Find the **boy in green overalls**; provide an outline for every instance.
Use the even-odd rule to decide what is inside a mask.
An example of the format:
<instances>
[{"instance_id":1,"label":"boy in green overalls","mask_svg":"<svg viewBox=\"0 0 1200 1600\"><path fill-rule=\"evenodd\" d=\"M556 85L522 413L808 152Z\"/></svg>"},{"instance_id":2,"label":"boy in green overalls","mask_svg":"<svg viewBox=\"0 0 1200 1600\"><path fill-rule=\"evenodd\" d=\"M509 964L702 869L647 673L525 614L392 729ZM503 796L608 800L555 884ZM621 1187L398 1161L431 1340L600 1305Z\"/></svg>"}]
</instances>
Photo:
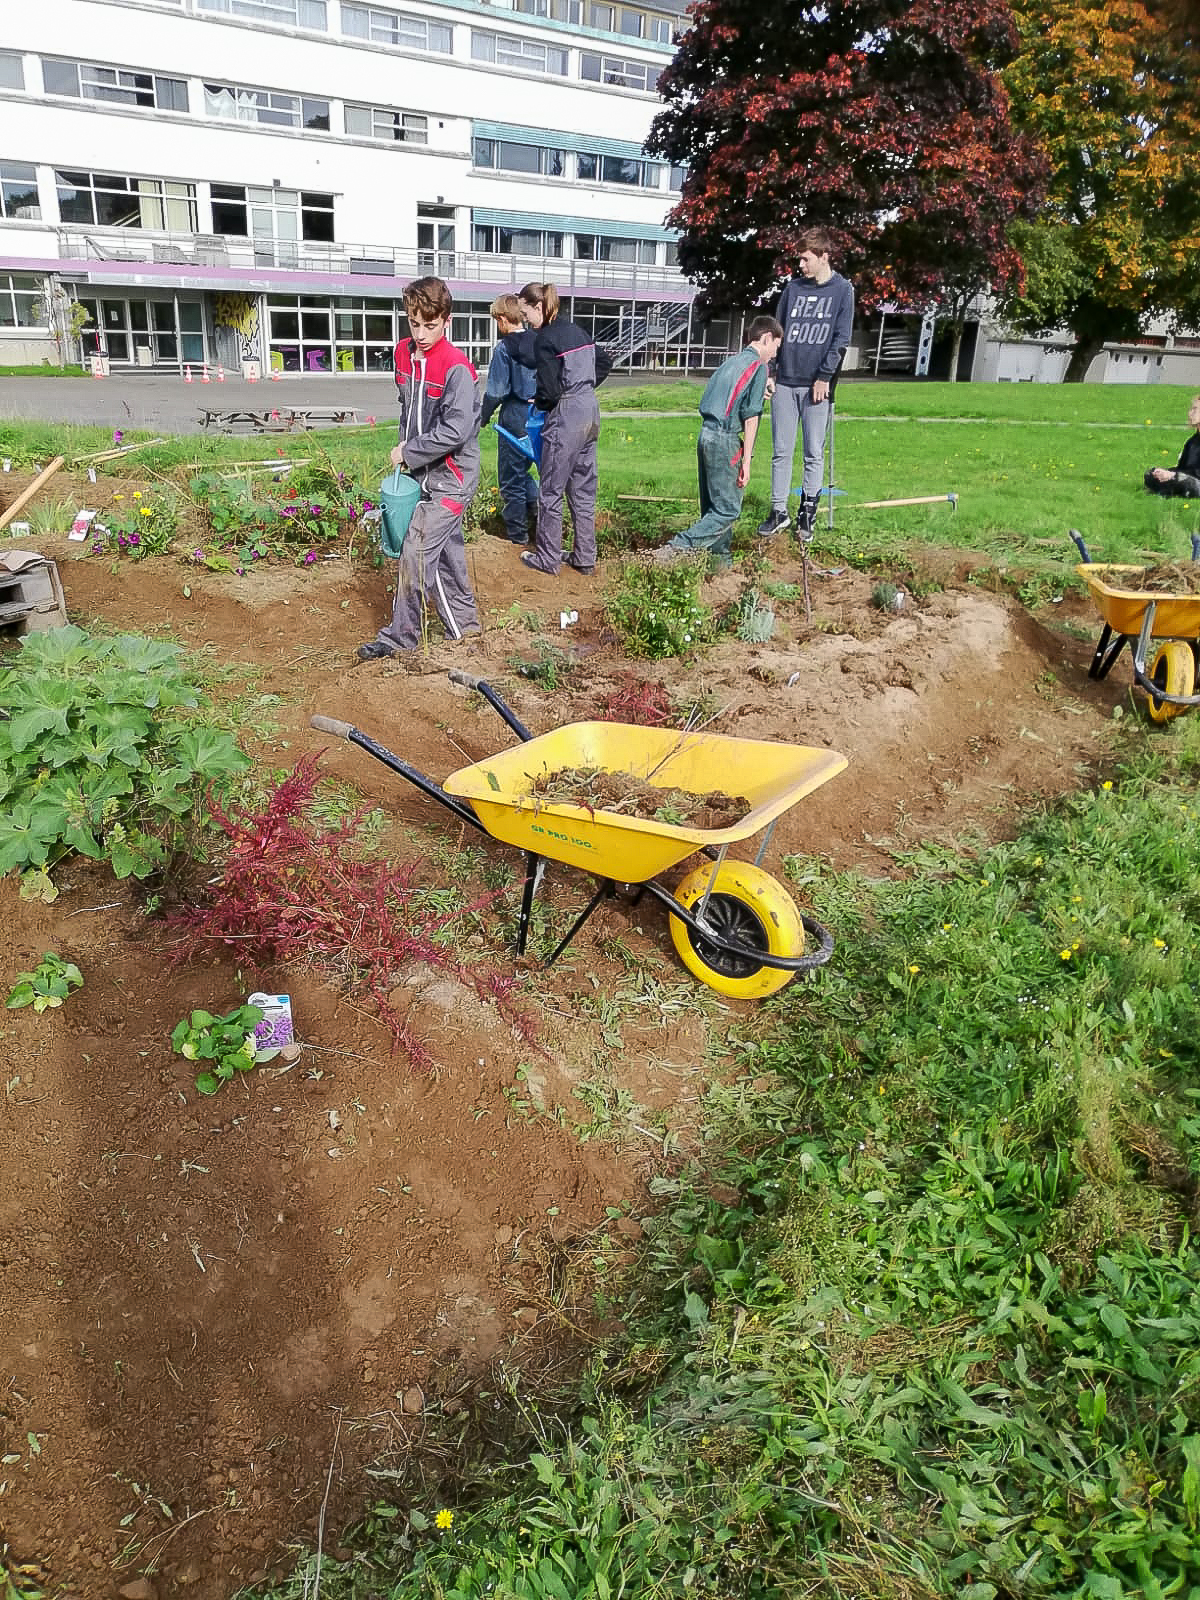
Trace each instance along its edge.
<instances>
[{"instance_id":1,"label":"boy in green overalls","mask_svg":"<svg viewBox=\"0 0 1200 1600\"><path fill-rule=\"evenodd\" d=\"M746 347L726 360L710 378L699 405L702 422L697 447L701 518L655 553L655 560L666 564L699 550L708 551L711 566L730 568L732 529L741 511L743 494L749 480L753 451L764 402L769 362L776 358L783 335L782 326L774 317L758 316L749 323Z\"/></svg>"}]
</instances>

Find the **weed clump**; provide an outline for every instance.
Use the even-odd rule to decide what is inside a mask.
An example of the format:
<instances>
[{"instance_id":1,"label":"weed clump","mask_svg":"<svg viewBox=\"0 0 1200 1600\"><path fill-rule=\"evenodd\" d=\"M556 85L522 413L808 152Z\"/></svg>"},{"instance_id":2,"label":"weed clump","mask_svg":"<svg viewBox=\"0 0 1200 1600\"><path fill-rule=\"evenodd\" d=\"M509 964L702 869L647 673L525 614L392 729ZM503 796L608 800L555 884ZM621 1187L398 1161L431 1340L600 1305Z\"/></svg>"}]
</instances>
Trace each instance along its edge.
<instances>
[{"instance_id":1,"label":"weed clump","mask_svg":"<svg viewBox=\"0 0 1200 1600\"><path fill-rule=\"evenodd\" d=\"M414 1065L429 1068L433 1059L389 999L404 969L418 963L467 984L526 1039L533 1039L533 1025L514 1003L517 975L463 965L437 938L453 921L491 904L502 890L440 914L423 905L413 879L415 867L358 859L355 846L363 812L326 823L311 820L318 757L302 759L257 808L211 805L214 818L229 843L225 864L204 906L185 909L171 916L177 962L224 945L267 962L299 961L317 966L373 998L395 1044L403 1048Z\"/></svg>"}]
</instances>

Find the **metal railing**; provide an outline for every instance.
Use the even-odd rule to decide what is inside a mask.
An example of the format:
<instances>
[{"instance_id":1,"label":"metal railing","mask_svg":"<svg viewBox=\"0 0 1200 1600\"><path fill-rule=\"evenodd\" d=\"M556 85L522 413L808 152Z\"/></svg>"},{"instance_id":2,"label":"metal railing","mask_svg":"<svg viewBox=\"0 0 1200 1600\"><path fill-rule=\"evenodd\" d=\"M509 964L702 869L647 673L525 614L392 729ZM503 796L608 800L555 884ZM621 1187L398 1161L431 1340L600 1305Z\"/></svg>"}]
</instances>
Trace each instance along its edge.
<instances>
[{"instance_id":1,"label":"metal railing","mask_svg":"<svg viewBox=\"0 0 1200 1600\"><path fill-rule=\"evenodd\" d=\"M562 294L582 293L594 289L618 290L635 298L661 293L688 294L689 286L676 267L641 264L436 250L407 250L385 245L314 241L246 240L216 235L153 234L133 229L88 230L57 228L60 258L69 261L147 262L179 266L223 267L248 274L265 269L398 282L396 286L417 276L434 274L450 280L491 286L529 281L553 282Z\"/></svg>"}]
</instances>

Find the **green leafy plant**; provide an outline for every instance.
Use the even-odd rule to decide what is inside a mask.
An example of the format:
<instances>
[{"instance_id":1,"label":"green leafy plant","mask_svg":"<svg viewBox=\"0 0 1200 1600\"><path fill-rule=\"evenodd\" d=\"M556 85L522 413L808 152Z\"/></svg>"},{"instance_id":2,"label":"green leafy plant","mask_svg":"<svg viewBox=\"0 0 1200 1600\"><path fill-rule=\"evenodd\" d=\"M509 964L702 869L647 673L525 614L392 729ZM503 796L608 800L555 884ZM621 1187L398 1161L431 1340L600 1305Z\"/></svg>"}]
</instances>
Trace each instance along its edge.
<instances>
[{"instance_id":1,"label":"green leafy plant","mask_svg":"<svg viewBox=\"0 0 1200 1600\"><path fill-rule=\"evenodd\" d=\"M71 991L83 985L82 973L76 964L65 961L52 951L45 951L35 971L18 973L5 1002L8 1009L19 1009L31 1004L36 1013L60 1007Z\"/></svg>"},{"instance_id":2,"label":"green leafy plant","mask_svg":"<svg viewBox=\"0 0 1200 1600\"><path fill-rule=\"evenodd\" d=\"M112 553L138 560L167 553L178 528L178 509L174 500L162 495L153 496L134 491L131 504L124 504L124 496L114 496L114 508L105 514L104 522L105 532L99 532L93 526L92 553Z\"/></svg>"},{"instance_id":3,"label":"green leafy plant","mask_svg":"<svg viewBox=\"0 0 1200 1600\"><path fill-rule=\"evenodd\" d=\"M703 560L682 560L667 566L636 559L622 562L604 600L606 616L629 655L650 660L692 654L711 640L713 633L713 612L701 601L699 591L706 571Z\"/></svg>"},{"instance_id":4,"label":"green leafy plant","mask_svg":"<svg viewBox=\"0 0 1200 1600\"><path fill-rule=\"evenodd\" d=\"M107 861L118 878L146 878L177 852L191 852L208 818L207 791L250 766L231 736L186 713L199 705L199 693L184 668L180 646L130 635L98 640L74 625L26 636L16 665L0 674L0 700L9 714L0 724L0 875L16 870L51 868L71 852Z\"/></svg>"},{"instance_id":5,"label":"green leafy plant","mask_svg":"<svg viewBox=\"0 0 1200 1600\"><path fill-rule=\"evenodd\" d=\"M761 603L758 591L751 586L743 594L738 604L735 630L737 637L744 642L761 644L769 641L773 635L776 623L776 611L770 603Z\"/></svg>"},{"instance_id":6,"label":"green leafy plant","mask_svg":"<svg viewBox=\"0 0 1200 1600\"><path fill-rule=\"evenodd\" d=\"M224 1016L215 1016L204 1010L195 1010L177 1024L170 1037L174 1051L189 1061L205 1064L195 1079L195 1087L202 1095L213 1095L238 1072L249 1072L256 1064L257 1046L255 1029L263 1019L263 1011L257 1006L241 1005Z\"/></svg>"},{"instance_id":7,"label":"green leafy plant","mask_svg":"<svg viewBox=\"0 0 1200 1600\"><path fill-rule=\"evenodd\" d=\"M29 523L31 539L37 539L55 535L63 535L71 529L76 513L76 503L68 497L43 501L36 501L28 508L26 519Z\"/></svg>"}]
</instances>

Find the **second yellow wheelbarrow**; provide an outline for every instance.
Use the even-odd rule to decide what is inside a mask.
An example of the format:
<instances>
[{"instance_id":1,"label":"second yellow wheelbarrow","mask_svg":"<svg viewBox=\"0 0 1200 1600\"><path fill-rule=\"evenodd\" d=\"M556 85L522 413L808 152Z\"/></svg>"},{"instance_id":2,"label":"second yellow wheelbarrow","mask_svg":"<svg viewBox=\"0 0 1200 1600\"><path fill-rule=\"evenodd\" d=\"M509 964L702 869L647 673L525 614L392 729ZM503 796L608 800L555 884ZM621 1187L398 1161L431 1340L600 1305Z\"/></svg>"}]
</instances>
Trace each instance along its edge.
<instances>
[{"instance_id":1,"label":"second yellow wheelbarrow","mask_svg":"<svg viewBox=\"0 0 1200 1600\"><path fill-rule=\"evenodd\" d=\"M578 722L534 738L489 684L466 673L450 672L451 680L480 692L523 742L454 773L440 785L349 724L315 715L312 726L358 745L472 826L526 853L526 874L516 945L518 954L525 954L535 891L547 860L580 868L598 879L597 891L547 961L550 966L567 947L599 904L622 890L634 889L633 904L646 892L666 908L674 946L688 971L726 997L760 999L782 988L795 973L811 970L829 961L834 942L826 929L798 910L787 891L761 864L779 816L848 766L844 755L825 749L604 722ZM585 767L697 795L732 787L747 798L749 809L732 827L703 829L575 804L546 803L534 790L540 776ZM699 851L709 857L671 891L653 879ZM729 848L766 830L753 862L729 858ZM815 939L815 949L805 950L805 933Z\"/></svg>"},{"instance_id":2,"label":"second yellow wheelbarrow","mask_svg":"<svg viewBox=\"0 0 1200 1600\"><path fill-rule=\"evenodd\" d=\"M1095 563L1080 532L1070 529L1070 535L1084 561L1076 569L1085 582L1104 623L1089 670L1091 679L1103 680L1126 646L1130 647L1134 682L1148 694L1147 710L1152 721L1165 722L1200 704L1200 696L1195 692L1200 662L1200 594L1177 594L1140 590L1130 585L1145 568L1127 564ZM1192 535L1192 561L1200 561L1200 536Z\"/></svg>"}]
</instances>

